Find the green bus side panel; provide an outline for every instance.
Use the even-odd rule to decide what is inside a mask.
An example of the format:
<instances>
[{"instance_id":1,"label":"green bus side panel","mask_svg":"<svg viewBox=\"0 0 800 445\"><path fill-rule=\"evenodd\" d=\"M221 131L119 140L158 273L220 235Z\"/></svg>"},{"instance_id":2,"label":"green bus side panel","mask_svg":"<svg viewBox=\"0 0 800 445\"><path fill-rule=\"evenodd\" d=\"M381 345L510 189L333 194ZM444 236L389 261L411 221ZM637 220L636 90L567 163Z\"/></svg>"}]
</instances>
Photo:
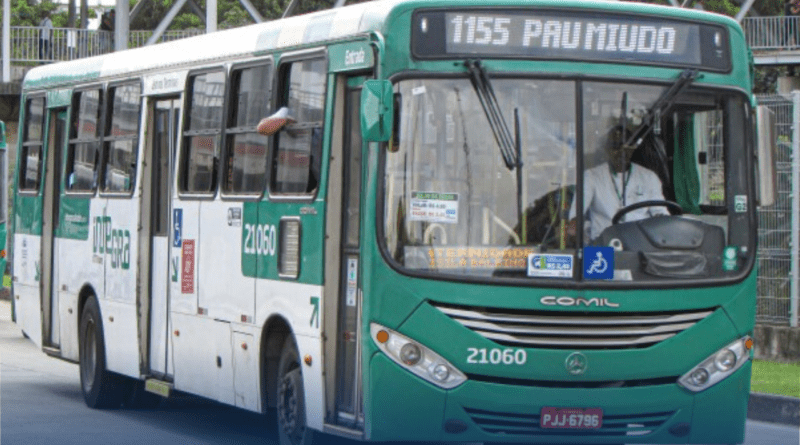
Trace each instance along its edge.
<instances>
[{"instance_id":1,"label":"green bus side panel","mask_svg":"<svg viewBox=\"0 0 800 445\"><path fill-rule=\"evenodd\" d=\"M89 237L89 222L90 206L91 200L88 198L66 198L62 196L60 210L59 226L55 233L55 237L79 240L87 240Z\"/></svg>"},{"instance_id":2,"label":"green bus side panel","mask_svg":"<svg viewBox=\"0 0 800 445\"><path fill-rule=\"evenodd\" d=\"M247 228L247 224L256 224L258 221L258 203L245 202L243 206L243 218L241 246L247 246L249 234ZM241 257L241 267L243 275L249 277L256 277L256 269L257 255L255 254L247 253L247 248L242 248Z\"/></svg>"},{"instance_id":3,"label":"green bus side panel","mask_svg":"<svg viewBox=\"0 0 800 445\"><path fill-rule=\"evenodd\" d=\"M691 434L689 443L741 443L744 439L745 427L752 369L752 362L748 362L731 376L712 387L700 393L695 396L694 411Z\"/></svg>"},{"instance_id":4,"label":"green bus side panel","mask_svg":"<svg viewBox=\"0 0 800 445\"><path fill-rule=\"evenodd\" d=\"M282 218L299 218L301 225L300 238L300 270L297 281L308 284L322 284L323 276L324 206L324 202L318 200L314 202L300 203L280 203L265 201L257 203L245 203L243 213L241 268L244 276L268 279L279 279L280 223ZM274 233L274 238L269 234Z\"/></svg>"},{"instance_id":5,"label":"green bus side panel","mask_svg":"<svg viewBox=\"0 0 800 445\"><path fill-rule=\"evenodd\" d=\"M757 268L753 268L748 278L734 287L735 292L727 303L723 304L724 309L736 328L740 335L752 334L754 328L757 303Z\"/></svg>"},{"instance_id":6,"label":"green bus side panel","mask_svg":"<svg viewBox=\"0 0 800 445\"><path fill-rule=\"evenodd\" d=\"M41 195L33 196L27 196L17 195L15 202L14 215L14 219L15 233L22 234L37 235L41 235L42 231L42 199Z\"/></svg>"},{"instance_id":7,"label":"green bus side panel","mask_svg":"<svg viewBox=\"0 0 800 445\"><path fill-rule=\"evenodd\" d=\"M72 89L63 89L61 90L48 91L47 96L47 100L46 105L48 108L59 107L65 107L70 105L71 101Z\"/></svg>"},{"instance_id":8,"label":"green bus side panel","mask_svg":"<svg viewBox=\"0 0 800 445\"><path fill-rule=\"evenodd\" d=\"M6 251L7 241L7 224L4 220L4 222L0 222L0 249L3 253L0 256L0 279L4 276L6 268L7 258L9 252ZM0 283L0 288L4 287Z\"/></svg>"},{"instance_id":9,"label":"green bus side panel","mask_svg":"<svg viewBox=\"0 0 800 445\"><path fill-rule=\"evenodd\" d=\"M328 46L328 52L329 68L331 72L342 72L354 70L362 70L374 67L374 53L371 45L367 42L352 42Z\"/></svg>"},{"instance_id":10,"label":"green bus side panel","mask_svg":"<svg viewBox=\"0 0 800 445\"><path fill-rule=\"evenodd\" d=\"M61 75L42 78L41 77L34 81L26 80L23 85L24 90L34 90L40 88L45 88L51 85L70 82L88 82L96 79L101 76L100 70L103 62L98 57L97 60L86 59L82 59L80 63L83 70L77 75L71 74Z\"/></svg>"},{"instance_id":11,"label":"green bus side panel","mask_svg":"<svg viewBox=\"0 0 800 445\"><path fill-rule=\"evenodd\" d=\"M7 220L3 218L0 222L0 251L3 251L0 255L0 278L2 278L6 269L6 260L8 252L6 252L7 238ZM7 164L8 161L6 135L6 127L4 122L0 120L0 156L4 156ZM0 193L8 193L8 185L7 178L1 178L0 183L4 186L0 188ZM2 209L4 216L7 209ZM0 288L4 287L0 282Z\"/></svg>"},{"instance_id":12,"label":"green bus side panel","mask_svg":"<svg viewBox=\"0 0 800 445\"><path fill-rule=\"evenodd\" d=\"M415 440L436 441L442 439L442 418L445 408L446 392L429 384L392 362L384 354L375 354L371 361L370 372L371 376L369 389L366 393L365 407L371 411L366 418L379 420L372 425L371 439L377 441L394 441Z\"/></svg>"}]
</instances>

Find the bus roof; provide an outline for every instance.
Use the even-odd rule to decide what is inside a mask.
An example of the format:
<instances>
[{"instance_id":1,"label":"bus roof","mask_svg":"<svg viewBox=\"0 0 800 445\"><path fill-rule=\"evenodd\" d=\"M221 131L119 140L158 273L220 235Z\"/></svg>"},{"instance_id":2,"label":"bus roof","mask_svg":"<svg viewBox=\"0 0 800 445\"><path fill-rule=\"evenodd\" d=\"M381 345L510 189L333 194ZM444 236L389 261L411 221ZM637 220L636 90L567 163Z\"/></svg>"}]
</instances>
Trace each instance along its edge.
<instances>
[{"instance_id":1,"label":"bus roof","mask_svg":"<svg viewBox=\"0 0 800 445\"><path fill-rule=\"evenodd\" d=\"M374 1L236 28L184 39L87 58L37 67L28 72L23 83L23 90L32 90L76 82L89 82L157 70L186 67L228 59L311 45L315 43L352 37L374 31L381 32L393 12L421 7L488 7L492 6L599 9L619 12L652 13L683 19L713 21L738 28L738 24L730 17L694 10L656 5L617 1L571 0L376 0Z\"/></svg>"}]
</instances>

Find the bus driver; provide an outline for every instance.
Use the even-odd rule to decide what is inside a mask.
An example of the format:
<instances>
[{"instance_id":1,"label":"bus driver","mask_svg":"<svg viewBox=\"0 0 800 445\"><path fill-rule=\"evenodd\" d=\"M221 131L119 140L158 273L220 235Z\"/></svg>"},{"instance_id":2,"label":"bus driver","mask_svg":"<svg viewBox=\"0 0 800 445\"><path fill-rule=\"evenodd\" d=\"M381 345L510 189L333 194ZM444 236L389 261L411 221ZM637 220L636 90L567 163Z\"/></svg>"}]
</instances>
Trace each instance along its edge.
<instances>
[{"instance_id":1,"label":"bus driver","mask_svg":"<svg viewBox=\"0 0 800 445\"><path fill-rule=\"evenodd\" d=\"M624 139L622 126L616 126L610 130L606 145L608 161L585 171L584 180L584 193L585 217L588 222L585 233L587 241L599 236L603 230L610 226L613 217L618 211L626 206L645 201L655 200L664 201L661 181L655 173L640 165L630 162L636 147L623 146L626 138L631 134L627 131ZM625 215L623 221L635 221L658 215L670 215L665 207L651 206L632 211ZM569 212L568 234L574 235L576 222L576 204L574 199Z\"/></svg>"}]
</instances>

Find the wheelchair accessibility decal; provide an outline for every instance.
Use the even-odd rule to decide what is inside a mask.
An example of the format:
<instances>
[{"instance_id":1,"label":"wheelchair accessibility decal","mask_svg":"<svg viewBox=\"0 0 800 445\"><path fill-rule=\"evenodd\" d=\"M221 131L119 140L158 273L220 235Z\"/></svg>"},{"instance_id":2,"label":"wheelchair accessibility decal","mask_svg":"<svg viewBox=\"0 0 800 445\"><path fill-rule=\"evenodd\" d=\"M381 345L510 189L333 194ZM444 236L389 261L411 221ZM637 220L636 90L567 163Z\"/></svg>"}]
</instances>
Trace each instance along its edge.
<instances>
[{"instance_id":1,"label":"wheelchair accessibility decal","mask_svg":"<svg viewBox=\"0 0 800 445\"><path fill-rule=\"evenodd\" d=\"M584 279L613 279L614 275L614 251L613 247L604 246L600 247L584 247L583 265Z\"/></svg>"}]
</instances>

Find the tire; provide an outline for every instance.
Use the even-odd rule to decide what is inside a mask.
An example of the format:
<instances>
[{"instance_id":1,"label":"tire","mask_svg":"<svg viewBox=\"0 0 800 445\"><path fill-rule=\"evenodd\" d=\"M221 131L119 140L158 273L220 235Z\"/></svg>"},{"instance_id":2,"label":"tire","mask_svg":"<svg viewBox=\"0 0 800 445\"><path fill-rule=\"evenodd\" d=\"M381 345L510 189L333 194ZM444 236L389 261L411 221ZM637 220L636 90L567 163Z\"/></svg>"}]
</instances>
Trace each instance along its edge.
<instances>
[{"instance_id":1,"label":"tire","mask_svg":"<svg viewBox=\"0 0 800 445\"><path fill-rule=\"evenodd\" d=\"M123 383L118 375L114 374L107 370L106 365L104 337L102 323L98 303L94 297L90 297L87 301L82 313L79 332L79 364L81 387L87 407L96 408L117 408L121 405Z\"/></svg>"},{"instance_id":2,"label":"tire","mask_svg":"<svg viewBox=\"0 0 800 445\"><path fill-rule=\"evenodd\" d=\"M277 393L277 429L279 445L311 445L314 441L314 432L307 428L305 415L304 392L301 363L293 337L289 335L285 341L279 361L278 370Z\"/></svg>"}]
</instances>

